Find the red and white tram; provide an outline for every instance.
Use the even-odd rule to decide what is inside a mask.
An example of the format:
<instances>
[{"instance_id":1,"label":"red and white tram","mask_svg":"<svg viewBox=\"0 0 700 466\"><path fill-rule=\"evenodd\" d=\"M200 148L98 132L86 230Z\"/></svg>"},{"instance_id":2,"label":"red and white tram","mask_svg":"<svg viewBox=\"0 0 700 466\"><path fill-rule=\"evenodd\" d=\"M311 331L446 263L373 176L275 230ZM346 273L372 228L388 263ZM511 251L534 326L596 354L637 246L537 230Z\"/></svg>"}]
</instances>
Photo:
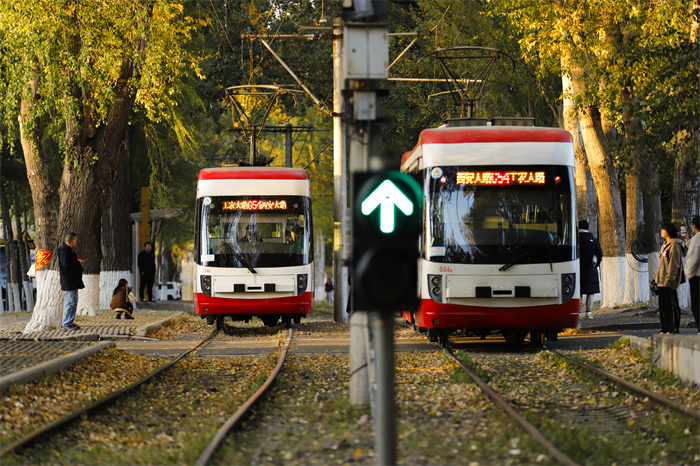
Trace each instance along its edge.
<instances>
[{"instance_id":1,"label":"red and white tram","mask_svg":"<svg viewBox=\"0 0 700 466\"><path fill-rule=\"evenodd\" d=\"M580 295L579 289L573 143L571 135L565 130L532 126L530 119L496 119L492 120L450 120L447 125L422 131L414 149L403 156L401 168L404 172L419 174L423 181L425 199L419 263L419 282L420 305L416 312L404 312L404 318L428 334L429 339L446 345L449 332L463 328L469 333L483 336L499 330L508 341L521 342L529 332L532 343L539 345L547 338L554 341L561 329L578 325Z\"/></svg>"},{"instance_id":2,"label":"red and white tram","mask_svg":"<svg viewBox=\"0 0 700 466\"><path fill-rule=\"evenodd\" d=\"M226 315L235 320L248 320L257 315L267 327L274 325L281 319L287 326L311 312L314 286L311 202L309 175L304 169L267 167L206 168L200 172L197 189L195 247L195 312L211 324L215 322L220 326Z\"/></svg>"}]
</instances>

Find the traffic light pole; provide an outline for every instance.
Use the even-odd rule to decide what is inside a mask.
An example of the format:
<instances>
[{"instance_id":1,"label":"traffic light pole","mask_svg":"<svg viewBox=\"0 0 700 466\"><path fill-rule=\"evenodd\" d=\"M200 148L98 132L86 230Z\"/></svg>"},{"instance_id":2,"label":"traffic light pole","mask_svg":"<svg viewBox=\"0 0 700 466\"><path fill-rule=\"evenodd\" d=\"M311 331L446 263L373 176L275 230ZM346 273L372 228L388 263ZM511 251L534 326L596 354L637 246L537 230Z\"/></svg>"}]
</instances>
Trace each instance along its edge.
<instances>
[{"instance_id":1,"label":"traffic light pole","mask_svg":"<svg viewBox=\"0 0 700 466\"><path fill-rule=\"evenodd\" d=\"M375 367L376 385L376 395L374 412L376 417L374 425L375 429L375 452L377 465L396 465L396 418L394 380L394 348L393 333L394 319L392 313L380 312L373 312L371 316L372 332L376 357Z\"/></svg>"},{"instance_id":2,"label":"traffic light pole","mask_svg":"<svg viewBox=\"0 0 700 466\"><path fill-rule=\"evenodd\" d=\"M378 120L379 94L383 84L388 77L388 29L385 21L388 10L387 1L358 2L345 1L343 5L343 63L344 91L351 104L352 113L348 112L349 128L350 169L353 181L352 204L354 223L357 215L359 181L372 170L383 169L380 128ZM353 311L350 317L350 400L352 404L361 404L367 392L366 380L373 379L373 416L375 432L375 458L378 465L396 465L396 417L394 389L394 345L393 336L394 312L354 299L359 295L357 291L365 286L356 273L357 257L352 257L353 277L352 287ZM357 231L353 226L351 239L353 255L356 243L364 245L365 238L358 238ZM368 333L375 351L369 351L364 339ZM383 211L388 202L378 199ZM373 353L374 365L368 356ZM370 325L369 333L366 326L368 320Z\"/></svg>"}]
</instances>

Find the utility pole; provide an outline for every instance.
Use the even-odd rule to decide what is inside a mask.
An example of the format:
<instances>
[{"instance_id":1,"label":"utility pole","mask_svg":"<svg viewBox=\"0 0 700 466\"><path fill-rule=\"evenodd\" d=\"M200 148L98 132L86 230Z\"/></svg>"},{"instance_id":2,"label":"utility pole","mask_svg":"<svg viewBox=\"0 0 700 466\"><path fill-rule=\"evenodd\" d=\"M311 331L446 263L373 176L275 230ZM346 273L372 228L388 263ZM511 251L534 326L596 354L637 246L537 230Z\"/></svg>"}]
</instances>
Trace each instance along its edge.
<instances>
[{"instance_id":1,"label":"utility pole","mask_svg":"<svg viewBox=\"0 0 700 466\"><path fill-rule=\"evenodd\" d=\"M346 172L347 162L346 158L345 133L343 123L344 100L341 92L344 84L344 79L342 67L342 32L340 18L334 20L333 47L333 110L334 158L334 229L333 250L334 286L334 322L348 322L348 306L349 296L346 241L344 236L349 228L343 228L346 224L347 206L347 176Z\"/></svg>"}]
</instances>

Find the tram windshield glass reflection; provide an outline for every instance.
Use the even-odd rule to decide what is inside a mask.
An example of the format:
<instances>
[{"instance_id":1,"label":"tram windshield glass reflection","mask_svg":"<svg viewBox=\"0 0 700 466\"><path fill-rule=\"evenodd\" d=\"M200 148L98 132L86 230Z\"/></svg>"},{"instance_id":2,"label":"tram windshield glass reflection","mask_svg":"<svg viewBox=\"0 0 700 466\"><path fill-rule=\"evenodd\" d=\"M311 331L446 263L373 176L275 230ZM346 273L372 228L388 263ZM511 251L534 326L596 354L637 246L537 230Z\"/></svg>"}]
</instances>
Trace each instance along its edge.
<instances>
[{"instance_id":1,"label":"tram windshield glass reflection","mask_svg":"<svg viewBox=\"0 0 700 466\"><path fill-rule=\"evenodd\" d=\"M423 257L435 262L474 264L544 263L571 261L575 259L576 233L573 212L574 187L572 169L564 166L509 166L507 172L496 166L464 167L450 167L428 170L425 186L427 203L424 236L421 247Z\"/></svg>"},{"instance_id":2,"label":"tram windshield glass reflection","mask_svg":"<svg viewBox=\"0 0 700 466\"><path fill-rule=\"evenodd\" d=\"M309 264L313 259L311 231L311 216L309 199L301 196L212 196L198 199L198 211L200 215L198 226L200 230L197 259L199 264L220 267L283 267Z\"/></svg>"}]
</instances>

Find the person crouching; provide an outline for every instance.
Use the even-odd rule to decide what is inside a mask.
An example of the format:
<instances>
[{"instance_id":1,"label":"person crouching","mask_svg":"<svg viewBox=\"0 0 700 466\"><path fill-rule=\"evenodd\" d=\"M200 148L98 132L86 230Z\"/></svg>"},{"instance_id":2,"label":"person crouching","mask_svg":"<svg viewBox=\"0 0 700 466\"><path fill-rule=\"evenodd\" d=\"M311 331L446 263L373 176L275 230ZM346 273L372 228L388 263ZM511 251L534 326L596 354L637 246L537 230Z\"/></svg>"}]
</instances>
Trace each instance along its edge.
<instances>
[{"instance_id":1,"label":"person crouching","mask_svg":"<svg viewBox=\"0 0 700 466\"><path fill-rule=\"evenodd\" d=\"M113 297L110 306L111 309L116 312L116 319L121 319L121 313L125 314L124 319L133 319L132 313L133 311L133 305L129 299L129 293L132 291L126 279L121 279L113 292Z\"/></svg>"}]
</instances>

